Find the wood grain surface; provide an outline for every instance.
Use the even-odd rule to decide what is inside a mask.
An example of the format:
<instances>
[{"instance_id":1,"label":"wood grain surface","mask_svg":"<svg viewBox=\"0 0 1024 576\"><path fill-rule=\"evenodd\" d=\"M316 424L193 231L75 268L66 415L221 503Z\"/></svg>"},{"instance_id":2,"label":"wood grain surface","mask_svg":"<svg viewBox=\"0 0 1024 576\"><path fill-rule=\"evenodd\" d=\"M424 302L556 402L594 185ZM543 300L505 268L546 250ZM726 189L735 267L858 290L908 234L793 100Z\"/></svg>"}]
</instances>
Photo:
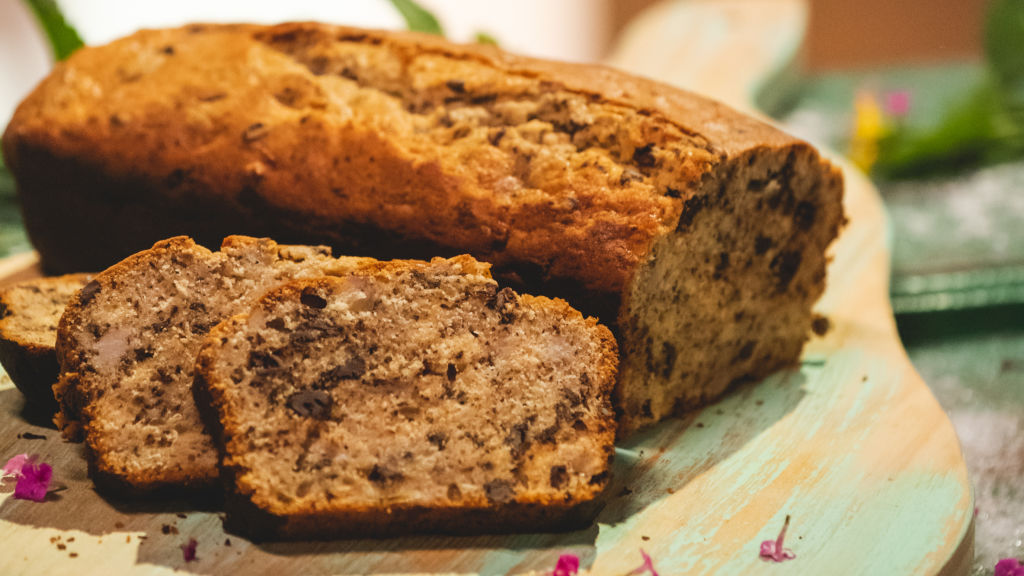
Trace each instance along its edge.
<instances>
[{"instance_id":1,"label":"wood grain surface","mask_svg":"<svg viewBox=\"0 0 1024 576\"><path fill-rule=\"evenodd\" d=\"M169 574L176 571L197 574L360 574L364 573L497 574L551 571L560 553L577 553L587 574L627 574L642 563L640 549L650 554L660 574L967 574L973 546L973 498L960 448L951 424L910 363L899 342L887 296L889 269L884 209L876 192L864 177L846 165L846 207L850 222L834 248L827 291L817 308L831 320L831 331L809 343L800 366L741 388L688 418L668 421L618 446L612 484L597 522L585 530L561 534L532 534L451 538L428 536L398 539L255 544L223 532L216 502L128 502L113 494L98 494L87 477L81 446L63 442L44 416L30 412L5 375L0 381L0 458L24 452L40 454L53 465L58 489L42 503L11 499L9 484L0 495L0 574ZM745 91L730 100L743 103L800 42L791 39L774 43L779 52L748 67L740 56L762 42L730 33L745 27L740 0L727 1L727 29L702 28L714 37L676 38L658 28L683 17L709 13L707 2L671 2L657 8L662 17L637 21L662 42L694 42L715 54L715 44L730 56L718 70L743 78L721 79L716 84ZM780 566L758 558L759 542L775 538L788 514L792 519L786 542L797 558ZM0 265L5 277L38 274L31 256ZM191 537L197 541L197 560L185 563L181 548ZM803 2L785 1L799 15ZM644 29L632 29L631 37L643 37ZM614 60L628 67L628 57Z\"/></svg>"}]
</instances>

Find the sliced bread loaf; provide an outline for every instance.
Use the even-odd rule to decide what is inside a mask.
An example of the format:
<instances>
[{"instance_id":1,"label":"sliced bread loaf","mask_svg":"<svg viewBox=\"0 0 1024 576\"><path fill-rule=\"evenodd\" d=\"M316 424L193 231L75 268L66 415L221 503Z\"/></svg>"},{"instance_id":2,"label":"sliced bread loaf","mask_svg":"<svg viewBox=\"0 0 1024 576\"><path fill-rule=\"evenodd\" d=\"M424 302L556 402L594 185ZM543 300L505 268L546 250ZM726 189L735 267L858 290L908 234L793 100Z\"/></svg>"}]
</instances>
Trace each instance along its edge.
<instances>
[{"instance_id":1,"label":"sliced bread loaf","mask_svg":"<svg viewBox=\"0 0 1024 576\"><path fill-rule=\"evenodd\" d=\"M347 272L359 266L363 259L333 259L324 247L282 246L270 240L236 236L225 239L220 252L211 252L184 236L162 241L100 273L82 289L63 315L58 330L57 351L63 374L55 390L61 408L56 420L67 438L84 433L92 476L98 484L118 487L130 492L143 493L167 487L200 489L208 486L217 478L216 453L208 435L204 432L191 392L195 356L203 337L221 320L240 311L266 291L293 278Z\"/></svg>"},{"instance_id":2,"label":"sliced bread loaf","mask_svg":"<svg viewBox=\"0 0 1024 576\"><path fill-rule=\"evenodd\" d=\"M345 277L294 281L264 296L250 311L219 324L206 340L197 363L196 394L205 394L223 454L222 472L229 489L228 526L257 537L324 538L339 535L373 535L415 532L544 531L567 527L586 520L594 499L608 482L615 426L610 400L617 363L616 345L609 330L560 301L517 294L509 288L498 290L485 265L463 255L446 261L389 263Z\"/></svg>"},{"instance_id":3,"label":"sliced bread loaf","mask_svg":"<svg viewBox=\"0 0 1024 576\"><path fill-rule=\"evenodd\" d=\"M104 266L165 236L187 233L208 242L238 231L301 242L329 244L351 254L393 259L470 253L494 264L495 275L529 292L558 296L616 328L622 359L616 395L620 434L690 410L720 395L734 382L756 379L796 362L812 325L812 305L825 290L826 251L843 222L841 173L807 144L712 100L608 68L533 60L486 47L456 45L434 36L364 30L311 23L270 26L200 24L170 30L145 30L104 46L84 48L59 65L19 107L2 138L4 156L16 179L30 237L50 270Z\"/></svg>"},{"instance_id":4,"label":"sliced bread loaf","mask_svg":"<svg viewBox=\"0 0 1024 576\"><path fill-rule=\"evenodd\" d=\"M78 290L91 280L91 274L71 274L62 276L38 278L17 283L0 289L0 363L27 400L39 408L53 412L56 408L52 386L57 381L59 368L54 350L58 323L67 303Z\"/></svg>"}]
</instances>

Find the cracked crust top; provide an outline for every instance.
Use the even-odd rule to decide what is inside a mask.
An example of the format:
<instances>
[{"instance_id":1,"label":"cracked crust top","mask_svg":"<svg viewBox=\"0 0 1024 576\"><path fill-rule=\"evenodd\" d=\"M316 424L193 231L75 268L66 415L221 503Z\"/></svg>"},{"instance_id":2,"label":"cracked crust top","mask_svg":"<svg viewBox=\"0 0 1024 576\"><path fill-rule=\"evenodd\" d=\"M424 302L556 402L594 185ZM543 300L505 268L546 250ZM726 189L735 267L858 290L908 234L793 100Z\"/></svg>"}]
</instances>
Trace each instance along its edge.
<instances>
[{"instance_id":1,"label":"cracked crust top","mask_svg":"<svg viewBox=\"0 0 1024 576\"><path fill-rule=\"evenodd\" d=\"M140 188L159 192L149 202L178 210L194 205L208 214L211 222L182 224L198 228L220 218L237 232L330 243L365 255L394 257L375 230L383 227L391 238L421 241L425 254L400 254L409 257L468 252L494 263L498 277L577 285L591 293L619 293L658 235L674 229L686 200L722 159L751 148L793 145L796 141L769 126L700 96L604 67L552 62L515 56L488 46L460 45L422 34L373 31L311 23L272 26L199 24L171 30L145 30L108 45L81 50L59 66L19 108L4 137L4 151L19 182L38 150L58 158L74 158L126 185L126 199L101 189L87 202L134 202ZM51 236L61 230L41 230L33 235L46 260ZM191 233L203 243L202 230L176 230L162 234Z\"/></svg>"}]
</instances>

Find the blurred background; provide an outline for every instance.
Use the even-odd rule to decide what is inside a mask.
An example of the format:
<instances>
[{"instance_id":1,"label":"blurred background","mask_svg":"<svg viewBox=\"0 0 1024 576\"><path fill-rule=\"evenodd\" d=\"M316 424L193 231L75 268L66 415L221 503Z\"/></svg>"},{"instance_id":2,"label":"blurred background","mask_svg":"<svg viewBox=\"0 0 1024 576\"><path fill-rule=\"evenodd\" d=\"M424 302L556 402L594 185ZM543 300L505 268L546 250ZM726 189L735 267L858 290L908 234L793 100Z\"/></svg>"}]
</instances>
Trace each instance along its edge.
<instances>
[{"instance_id":1,"label":"blurred background","mask_svg":"<svg viewBox=\"0 0 1024 576\"><path fill-rule=\"evenodd\" d=\"M736 55L779 68L771 80L743 88L757 109L791 132L847 157L872 176L889 210L892 257L891 295L899 329L911 359L950 415L960 437L976 489L978 510L975 574L990 574L999 557L1024 557L1024 49L1024 0L558 0L475 1L421 0L454 40L470 41L483 32L511 51L564 60L606 62L697 90L736 95L735 86L716 86L716 70L693 72L719 36L745 26L766 38L766 53ZM276 21L310 19L382 28L405 28L405 20L388 0L212 2L205 0L154 3L125 0L73 0L59 3L66 16L88 44L103 43L143 27L162 27L193 21ZM18 102L50 69L52 57L46 38L22 0L0 0L0 126L5 125ZM11 183L0 173L0 257L31 250L20 224Z\"/></svg>"},{"instance_id":2,"label":"blurred background","mask_svg":"<svg viewBox=\"0 0 1024 576\"><path fill-rule=\"evenodd\" d=\"M804 63L812 73L911 64L976 61L982 60L982 27L986 0L944 0L893 2L878 0L812 0ZM425 0L420 3L438 16L451 39L469 41L477 31L486 31L501 39L502 46L520 53L568 60L599 61L611 53L616 35L639 13L659 0L526 0L508 1ZM61 3L61 10L89 44L105 43L142 27L164 27L195 21L248 21L268 23L300 19L330 21L370 27L393 28L405 26L401 17L386 0L350 0L342 3L319 0L251 0L242 8L236 3L183 0L171 3L142 3L129 0L75 0ZM39 32L27 7L19 0L1 0L0 5L0 70L4 80L0 85L0 124L5 124L18 101L49 69L50 58L47 41Z\"/></svg>"}]
</instances>

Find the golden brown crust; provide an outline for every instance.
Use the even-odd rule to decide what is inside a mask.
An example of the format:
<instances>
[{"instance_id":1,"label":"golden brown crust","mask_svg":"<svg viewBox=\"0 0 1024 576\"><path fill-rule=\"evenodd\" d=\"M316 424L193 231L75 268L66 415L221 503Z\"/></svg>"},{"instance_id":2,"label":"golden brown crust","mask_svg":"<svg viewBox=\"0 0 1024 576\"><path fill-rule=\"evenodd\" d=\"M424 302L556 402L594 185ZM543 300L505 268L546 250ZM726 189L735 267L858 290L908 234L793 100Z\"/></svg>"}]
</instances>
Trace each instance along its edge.
<instances>
[{"instance_id":1,"label":"golden brown crust","mask_svg":"<svg viewBox=\"0 0 1024 576\"><path fill-rule=\"evenodd\" d=\"M555 228L550 223L563 215L542 203L508 207L494 201L493 190L458 171L451 158L413 149L367 126L349 126L345 110L326 102L295 109L282 106L276 90L330 94L330 83L309 70L302 53L310 44L321 48L340 41L387 47L406 62L434 55L448 59L454 71L461 60L480 63L504 76L507 86L492 86L496 92L520 90L521 83L582 95L596 104L623 107L658 124L671 124L688 137L694 162L683 167L676 186L698 182L718 159L753 146L786 146L795 140L766 125L699 96L604 67L558 63L514 56L489 47L453 44L427 35L363 30L297 22L273 27L198 25L172 30L143 31L109 45L80 51L56 69L19 108L4 137L4 152L19 182L28 181L39 154L105 175L119 185L98 195L134 195L145 190L151 204L195 202L217 215L234 213L238 232L258 231L288 241L301 229L322 239L356 243L329 229L341 222L384 228L394 237L431 242L434 253L469 251L516 272L528 262L543 268L545 277L571 279L594 293L619 292L655 237L673 226L684 199L642 192L611 196L574 181L576 210ZM57 247L60 228L34 224L33 190L24 190L30 227L48 266L64 267L69 246ZM282 212L282 222L262 222L266 208ZM362 175L335 163L346 156ZM419 194L413 199L406 194L410 176ZM307 146L317 149L297 156L286 151ZM203 222L181 232L202 233ZM149 240L174 230L151 230ZM374 187L376 195L351 196ZM132 229L124 237L146 232ZM99 246L100 254L116 247ZM95 94L89 86L106 87Z\"/></svg>"}]
</instances>

